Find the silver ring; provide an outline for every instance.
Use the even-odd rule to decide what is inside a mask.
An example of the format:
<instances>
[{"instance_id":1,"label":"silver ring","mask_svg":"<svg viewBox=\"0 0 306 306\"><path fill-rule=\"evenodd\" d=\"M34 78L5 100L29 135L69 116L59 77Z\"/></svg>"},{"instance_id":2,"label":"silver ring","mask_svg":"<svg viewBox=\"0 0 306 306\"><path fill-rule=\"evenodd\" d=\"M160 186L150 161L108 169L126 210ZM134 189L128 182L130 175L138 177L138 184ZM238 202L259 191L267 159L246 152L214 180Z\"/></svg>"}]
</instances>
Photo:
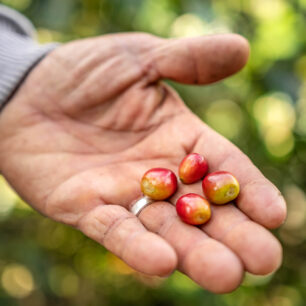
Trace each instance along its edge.
<instances>
[{"instance_id":1,"label":"silver ring","mask_svg":"<svg viewBox=\"0 0 306 306\"><path fill-rule=\"evenodd\" d=\"M147 206L155 202L154 200L146 196L143 196L143 197L137 200L132 206L130 210L134 215L138 216L143 209Z\"/></svg>"}]
</instances>

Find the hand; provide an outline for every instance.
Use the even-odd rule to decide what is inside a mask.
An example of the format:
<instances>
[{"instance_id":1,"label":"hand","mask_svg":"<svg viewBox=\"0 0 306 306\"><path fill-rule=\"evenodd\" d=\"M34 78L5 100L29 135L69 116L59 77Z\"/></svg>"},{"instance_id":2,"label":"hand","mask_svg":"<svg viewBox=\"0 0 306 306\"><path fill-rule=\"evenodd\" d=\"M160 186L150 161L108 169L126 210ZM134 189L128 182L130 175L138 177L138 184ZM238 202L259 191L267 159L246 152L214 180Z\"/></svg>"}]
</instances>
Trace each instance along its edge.
<instances>
[{"instance_id":1,"label":"hand","mask_svg":"<svg viewBox=\"0 0 306 306\"><path fill-rule=\"evenodd\" d=\"M278 227L284 220L286 213L285 203L279 192L235 146L212 130L191 113L173 90L160 81L165 78L187 84L205 84L215 82L240 70L248 59L248 43L238 35L222 35L176 40L166 40L145 34L118 34L72 42L58 48L45 58L29 75L0 116L0 170L18 193L39 212L53 219L73 226L100 243L135 269L148 274L165 276L177 268L205 288L214 292L227 292L236 288L241 282L244 270L257 274L266 274L278 268L281 262L281 245L266 228ZM168 202L157 202L144 209L138 218L129 212L130 204L141 195L139 183L144 172L153 167L166 167L176 172L181 159L189 152L201 153L208 159L211 171L220 169L232 172L241 183L241 194L235 205L213 207L212 221L200 228L182 223L177 216L173 205L177 197L188 192L202 193L200 183L191 186L181 185L176 195Z\"/></svg>"}]
</instances>

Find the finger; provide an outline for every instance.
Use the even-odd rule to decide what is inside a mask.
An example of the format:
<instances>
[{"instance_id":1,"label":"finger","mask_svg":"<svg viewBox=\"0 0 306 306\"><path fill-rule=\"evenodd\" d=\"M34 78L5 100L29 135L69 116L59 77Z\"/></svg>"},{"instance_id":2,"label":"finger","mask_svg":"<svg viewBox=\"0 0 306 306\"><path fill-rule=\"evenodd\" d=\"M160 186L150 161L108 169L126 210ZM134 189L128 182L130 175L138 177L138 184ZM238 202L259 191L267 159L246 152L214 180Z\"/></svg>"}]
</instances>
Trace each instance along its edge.
<instances>
[{"instance_id":1,"label":"finger","mask_svg":"<svg viewBox=\"0 0 306 306\"><path fill-rule=\"evenodd\" d=\"M267 230L258 224L244 217L242 212L232 205L227 205L225 206L214 207L213 211L214 215L213 219L208 223L202 226L202 228L207 234L228 246L230 248L238 255L244 264L248 272L255 274L264 275L276 271L279 267L282 261L282 249L280 244L276 238Z\"/></svg>"},{"instance_id":2,"label":"finger","mask_svg":"<svg viewBox=\"0 0 306 306\"><path fill-rule=\"evenodd\" d=\"M202 124L202 133L198 140L197 145L192 149L196 152L203 154L209 162L209 172L220 170L224 170L233 173L239 181L241 189L240 194L236 201L239 208L253 220L263 225L268 228L275 228L279 226L285 221L286 215L286 204L279 190L270 182L262 174L253 164L247 156L231 143L223 137L208 127Z\"/></svg>"},{"instance_id":3,"label":"finger","mask_svg":"<svg viewBox=\"0 0 306 306\"><path fill-rule=\"evenodd\" d=\"M240 285L243 275L243 267L237 256L228 248L215 240L210 238L198 228L181 222L176 213L174 206L166 202L157 202L148 206L140 213L139 218L146 228L156 233L164 238L176 251L179 263L178 268L200 285L208 290L217 293L223 293L232 291Z\"/></svg>"},{"instance_id":4,"label":"finger","mask_svg":"<svg viewBox=\"0 0 306 306\"><path fill-rule=\"evenodd\" d=\"M249 46L247 40L240 36L235 34L223 34L221 35L216 35L179 39L175 39L164 41L158 46L154 48L151 52L146 54L145 66L151 67L155 72L154 78L164 78L171 79L178 82L190 84L206 84L215 82L235 73L241 69L246 64L249 54Z\"/></svg>"},{"instance_id":5,"label":"finger","mask_svg":"<svg viewBox=\"0 0 306 306\"><path fill-rule=\"evenodd\" d=\"M135 216L122 207L115 205L100 205L90 211L78 221L78 228L86 235L92 239L103 245L110 251L122 259L131 267L140 272L152 275L167 276L176 268L177 262L177 257L175 252L171 246L163 239L154 233L148 232Z\"/></svg>"},{"instance_id":6,"label":"finger","mask_svg":"<svg viewBox=\"0 0 306 306\"><path fill-rule=\"evenodd\" d=\"M256 274L264 275L273 272L280 266L282 259L282 249L280 244L276 238L266 229L260 225L252 221L242 212L232 204L228 204L222 206L212 205L212 219L200 228L211 237L223 243L236 253L243 263L247 271ZM171 199L172 204L176 202L177 198L184 194L192 192L198 194L202 194L201 183L190 185L181 185L179 190L175 196Z\"/></svg>"}]
</instances>

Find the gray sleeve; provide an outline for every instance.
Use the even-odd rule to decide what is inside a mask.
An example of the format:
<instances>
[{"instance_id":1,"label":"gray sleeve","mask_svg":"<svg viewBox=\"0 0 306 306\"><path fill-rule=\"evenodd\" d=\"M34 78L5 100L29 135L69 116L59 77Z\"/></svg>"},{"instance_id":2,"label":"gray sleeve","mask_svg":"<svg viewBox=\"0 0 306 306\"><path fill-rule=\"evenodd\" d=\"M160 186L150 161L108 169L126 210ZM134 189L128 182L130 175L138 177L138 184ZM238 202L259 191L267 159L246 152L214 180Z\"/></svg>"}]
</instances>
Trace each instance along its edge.
<instances>
[{"instance_id":1,"label":"gray sleeve","mask_svg":"<svg viewBox=\"0 0 306 306\"><path fill-rule=\"evenodd\" d=\"M58 44L54 44L40 45L35 42L35 31L31 23L26 18L15 11L8 8L0 4L0 111L13 94L29 72L46 54L54 49Z\"/></svg>"}]
</instances>

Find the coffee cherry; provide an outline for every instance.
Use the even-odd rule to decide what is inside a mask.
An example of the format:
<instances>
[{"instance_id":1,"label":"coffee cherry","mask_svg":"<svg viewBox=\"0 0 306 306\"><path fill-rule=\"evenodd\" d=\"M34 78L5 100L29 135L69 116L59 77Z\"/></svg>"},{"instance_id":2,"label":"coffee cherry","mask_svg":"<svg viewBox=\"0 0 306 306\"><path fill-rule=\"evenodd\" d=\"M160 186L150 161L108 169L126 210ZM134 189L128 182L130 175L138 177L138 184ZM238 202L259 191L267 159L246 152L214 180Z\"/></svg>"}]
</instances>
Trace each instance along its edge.
<instances>
[{"instance_id":1,"label":"coffee cherry","mask_svg":"<svg viewBox=\"0 0 306 306\"><path fill-rule=\"evenodd\" d=\"M177 179L175 175L171 170L163 168L154 168L147 171L142 178L141 183L141 189L144 195L149 197L154 200L164 200L168 198L174 194L177 188Z\"/></svg>"},{"instance_id":2,"label":"coffee cherry","mask_svg":"<svg viewBox=\"0 0 306 306\"><path fill-rule=\"evenodd\" d=\"M201 155L197 153L192 153L188 155L182 160L182 161L179 167L179 177L181 181L185 184L190 184L196 182L202 178L203 178L206 173L208 169L208 164L204 157Z\"/></svg>"},{"instance_id":3,"label":"coffee cherry","mask_svg":"<svg viewBox=\"0 0 306 306\"><path fill-rule=\"evenodd\" d=\"M202 183L203 192L209 201L215 204L224 204L229 202L233 200L238 196L240 189L239 183L237 179L230 173L225 171L219 171L210 174L205 177Z\"/></svg>"},{"instance_id":4,"label":"coffee cherry","mask_svg":"<svg viewBox=\"0 0 306 306\"><path fill-rule=\"evenodd\" d=\"M198 225L203 224L209 220L211 216L211 211L209 202L201 196L193 193L188 194L184 195L179 198L176 203L176 209L177 213L182 220L186 223L193 225Z\"/></svg>"}]
</instances>

